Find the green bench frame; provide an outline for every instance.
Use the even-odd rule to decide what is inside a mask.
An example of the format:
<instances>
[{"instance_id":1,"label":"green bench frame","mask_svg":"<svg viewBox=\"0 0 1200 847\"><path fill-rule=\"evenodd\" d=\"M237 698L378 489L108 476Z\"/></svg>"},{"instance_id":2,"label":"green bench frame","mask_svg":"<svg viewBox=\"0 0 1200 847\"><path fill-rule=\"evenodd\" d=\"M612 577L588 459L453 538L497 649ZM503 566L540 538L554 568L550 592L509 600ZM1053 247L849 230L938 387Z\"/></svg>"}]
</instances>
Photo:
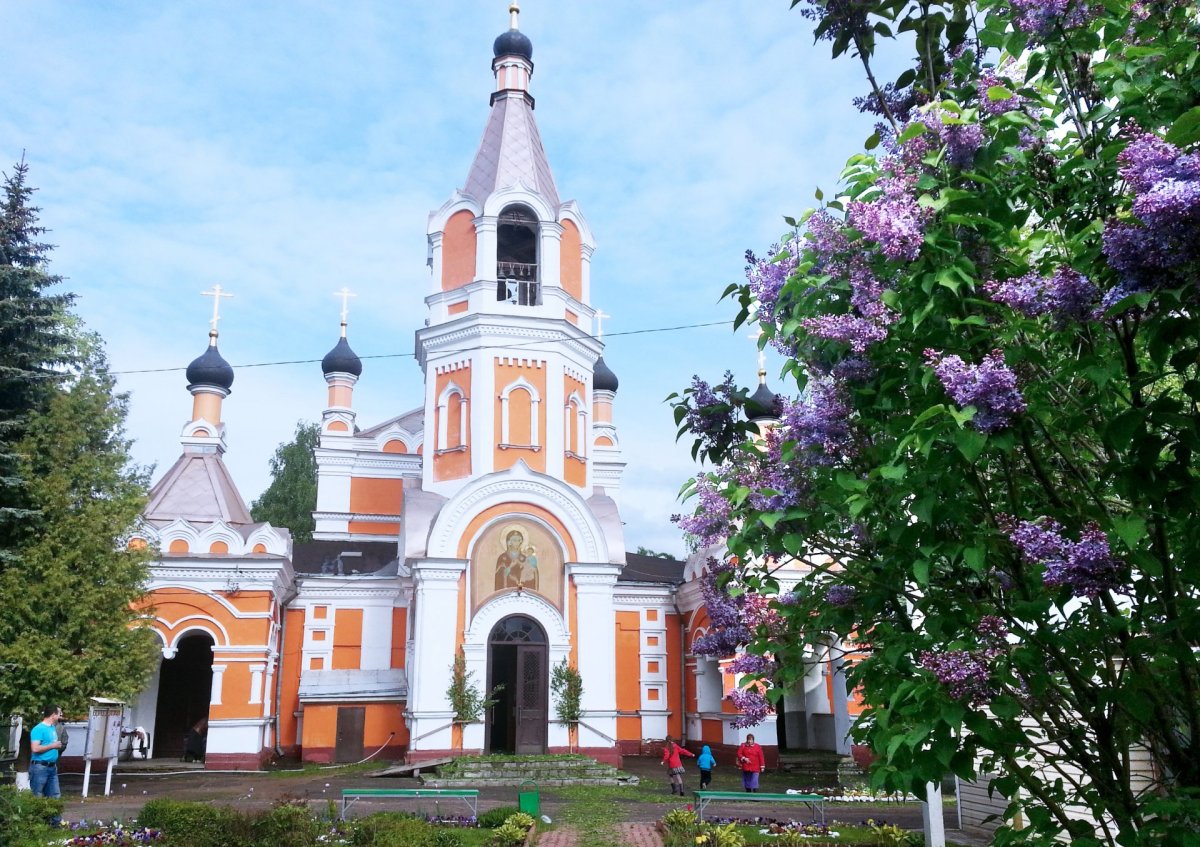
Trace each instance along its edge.
<instances>
[{"instance_id":1,"label":"green bench frame","mask_svg":"<svg viewBox=\"0 0 1200 847\"><path fill-rule=\"evenodd\" d=\"M345 820L348 810L360 800L400 798L432 798L435 802L435 807L440 814L440 800L445 799L461 800L467 804L473 816L478 817L477 811L479 791L475 789L435 789L431 788L409 789L350 788L341 790L342 799L341 818Z\"/></svg>"},{"instance_id":2,"label":"green bench frame","mask_svg":"<svg viewBox=\"0 0 1200 847\"><path fill-rule=\"evenodd\" d=\"M703 821L705 808L714 801L742 802L801 803L808 807L813 813L814 822L819 817L821 825L825 823L824 803L826 798L818 794L785 794L720 791L695 791L696 809L699 820Z\"/></svg>"}]
</instances>

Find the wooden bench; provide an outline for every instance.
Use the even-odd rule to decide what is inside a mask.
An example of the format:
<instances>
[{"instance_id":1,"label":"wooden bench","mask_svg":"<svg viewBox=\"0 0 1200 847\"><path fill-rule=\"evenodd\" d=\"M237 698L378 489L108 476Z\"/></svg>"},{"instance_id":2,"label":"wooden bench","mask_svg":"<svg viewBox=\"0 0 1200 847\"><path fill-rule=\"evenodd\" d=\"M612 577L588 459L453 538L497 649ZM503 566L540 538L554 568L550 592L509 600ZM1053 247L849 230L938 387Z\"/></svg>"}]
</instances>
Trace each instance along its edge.
<instances>
[{"instance_id":1,"label":"wooden bench","mask_svg":"<svg viewBox=\"0 0 1200 847\"><path fill-rule=\"evenodd\" d=\"M720 801L733 802L802 803L812 811L814 822L819 817L821 825L825 823L825 816L823 806L825 798L818 794L785 794L718 791L695 791L696 809L699 820L703 820L705 809L710 803Z\"/></svg>"},{"instance_id":2,"label":"wooden bench","mask_svg":"<svg viewBox=\"0 0 1200 847\"><path fill-rule=\"evenodd\" d=\"M408 798L432 798L435 802L436 813L440 813L440 799L460 800L466 803L473 816L477 817L477 811L479 791L475 789L434 789L430 788L412 789L351 788L341 790L342 799L341 818L346 819L347 812L352 805L361 800Z\"/></svg>"}]
</instances>

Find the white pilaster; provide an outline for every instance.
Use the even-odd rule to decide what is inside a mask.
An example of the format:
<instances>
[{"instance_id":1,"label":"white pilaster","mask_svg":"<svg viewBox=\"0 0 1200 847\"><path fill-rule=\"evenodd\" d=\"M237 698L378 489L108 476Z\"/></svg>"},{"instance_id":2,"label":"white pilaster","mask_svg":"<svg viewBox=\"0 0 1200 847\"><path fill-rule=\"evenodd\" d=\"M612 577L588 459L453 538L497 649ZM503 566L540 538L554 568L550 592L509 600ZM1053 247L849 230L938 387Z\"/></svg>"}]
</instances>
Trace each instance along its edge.
<instances>
[{"instance_id":1,"label":"white pilaster","mask_svg":"<svg viewBox=\"0 0 1200 847\"><path fill-rule=\"evenodd\" d=\"M455 645L460 634L456 632L459 596L459 582L467 567L467 561L441 560L425 560L412 563L415 615L412 652L407 658L410 699L412 749L450 749L452 741L449 706L445 695Z\"/></svg>"},{"instance_id":2,"label":"white pilaster","mask_svg":"<svg viewBox=\"0 0 1200 847\"><path fill-rule=\"evenodd\" d=\"M615 702L616 674L615 613L612 595L620 566L605 564L587 564L569 563L566 568L567 576L576 586L578 632L571 634L578 647L578 669L585 685L581 704L585 722L611 738L616 738L616 717L612 707ZM581 727L580 746L611 746L609 742Z\"/></svg>"},{"instance_id":3,"label":"white pilaster","mask_svg":"<svg viewBox=\"0 0 1200 847\"><path fill-rule=\"evenodd\" d=\"M494 216L482 216L474 220L477 235L475 280L496 280L497 242L497 233L498 219Z\"/></svg>"}]
</instances>

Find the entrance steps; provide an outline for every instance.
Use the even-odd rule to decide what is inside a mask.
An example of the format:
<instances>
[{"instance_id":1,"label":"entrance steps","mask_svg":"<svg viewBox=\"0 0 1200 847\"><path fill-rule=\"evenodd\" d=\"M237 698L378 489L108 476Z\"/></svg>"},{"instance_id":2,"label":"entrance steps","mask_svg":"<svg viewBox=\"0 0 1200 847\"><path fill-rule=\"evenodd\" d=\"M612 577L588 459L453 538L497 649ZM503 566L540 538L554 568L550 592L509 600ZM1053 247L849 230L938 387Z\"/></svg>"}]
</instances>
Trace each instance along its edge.
<instances>
[{"instance_id":1,"label":"entrance steps","mask_svg":"<svg viewBox=\"0 0 1200 847\"><path fill-rule=\"evenodd\" d=\"M422 783L432 788L478 788L496 786L518 786L531 780L540 787L575 785L637 785L638 778L590 758L579 755L517 756L488 756L464 756L438 768L436 774L422 774L419 778Z\"/></svg>"},{"instance_id":2,"label":"entrance steps","mask_svg":"<svg viewBox=\"0 0 1200 847\"><path fill-rule=\"evenodd\" d=\"M851 758L827 751L779 751L778 758L780 770L796 777L799 784L815 787L828 787L860 783L863 779L859 770Z\"/></svg>"}]
</instances>

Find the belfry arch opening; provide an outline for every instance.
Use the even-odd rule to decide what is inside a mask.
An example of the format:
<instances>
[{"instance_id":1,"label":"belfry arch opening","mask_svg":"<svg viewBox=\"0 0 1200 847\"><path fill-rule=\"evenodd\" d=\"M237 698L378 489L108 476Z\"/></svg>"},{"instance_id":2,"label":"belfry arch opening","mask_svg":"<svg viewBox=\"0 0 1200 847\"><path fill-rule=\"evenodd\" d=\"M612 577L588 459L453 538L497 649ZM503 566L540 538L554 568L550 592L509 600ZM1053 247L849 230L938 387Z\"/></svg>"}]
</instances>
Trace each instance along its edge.
<instances>
[{"instance_id":1,"label":"belfry arch opening","mask_svg":"<svg viewBox=\"0 0 1200 847\"><path fill-rule=\"evenodd\" d=\"M487 725L487 749L491 752L505 752L521 754L543 754L546 748L548 716L548 643L544 629L533 619L519 614L500 620L493 628L488 638L488 690L503 686L496 696L497 701Z\"/></svg>"},{"instance_id":2,"label":"belfry arch opening","mask_svg":"<svg viewBox=\"0 0 1200 847\"><path fill-rule=\"evenodd\" d=\"M538 258L539 225L536 214L525 205L513 205L505 208L497 218L497 300L528 306L537 305L541 303Z\"/></svg>"},{"instance_id":3,"label":"belfry arch opening","mask_svg":"<svg viewBox=\"0 0 1200 847\"><path fill-rule=\"evenodd\" d=\"M212 694L213 638L205 632L187 634L177 642L175 655L161 663L154 729L154 751L156 758L181 758L184 754L189 732L198 726L206 731Z\"/></svg>"}]
</instances>

